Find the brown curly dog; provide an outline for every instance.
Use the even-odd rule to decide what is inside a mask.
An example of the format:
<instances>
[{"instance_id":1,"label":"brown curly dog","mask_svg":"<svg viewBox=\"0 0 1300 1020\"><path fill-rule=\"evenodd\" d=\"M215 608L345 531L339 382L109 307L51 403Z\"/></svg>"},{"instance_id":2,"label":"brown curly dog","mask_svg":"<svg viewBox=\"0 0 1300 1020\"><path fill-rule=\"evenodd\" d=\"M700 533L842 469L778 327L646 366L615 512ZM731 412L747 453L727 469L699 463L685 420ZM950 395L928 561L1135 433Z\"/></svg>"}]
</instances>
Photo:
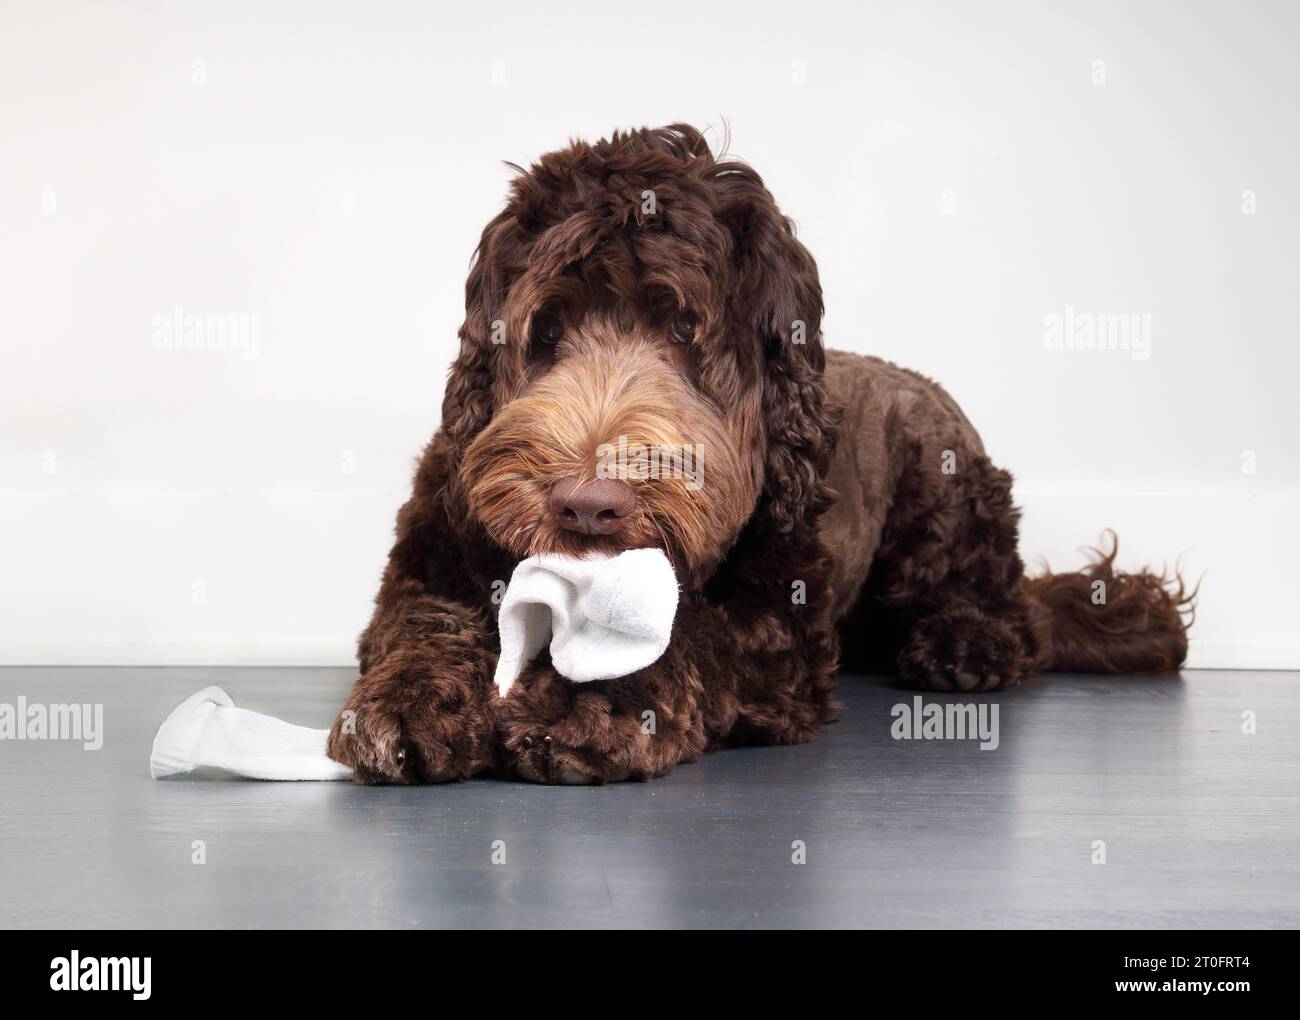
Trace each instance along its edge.
<instances>
[{"instance_id":1,"label":"brown curly dog","mask_svg":"<svg viewBox=\"0 0 1300 1020\"><path fill-rule=\"evenodd\" d=\"M911 685L945 691L989 691L1046 669L1145 673L1176 669L1184 659L1190 597L1176 578L1113 571L1114 551L1085 572L1027 579L1019 555L1010 475L989 462L975 430L939 385L878 359L824 351L820 328L823 305L816 265L752 168L712 154L700 131L677 124L553 152L515 179L507 206L484 230L466 286L466 315L443 403L442 426L424 450L359 655L361 676L329 738L329 753L366 783L460 780L486 769L547 783L652 779L723 745L808 742L831 717L842 630L848 664L889 661ZM503 699L492 681L498 650L495 594L521 559L540 552L620 551L649 545L665 550L683 593L668 650L655 664L623 679L573 685L542 654ZM705 485L681 477L596 477L596 450L617 442L702 451Z\"/></svg>"}]
</instances>

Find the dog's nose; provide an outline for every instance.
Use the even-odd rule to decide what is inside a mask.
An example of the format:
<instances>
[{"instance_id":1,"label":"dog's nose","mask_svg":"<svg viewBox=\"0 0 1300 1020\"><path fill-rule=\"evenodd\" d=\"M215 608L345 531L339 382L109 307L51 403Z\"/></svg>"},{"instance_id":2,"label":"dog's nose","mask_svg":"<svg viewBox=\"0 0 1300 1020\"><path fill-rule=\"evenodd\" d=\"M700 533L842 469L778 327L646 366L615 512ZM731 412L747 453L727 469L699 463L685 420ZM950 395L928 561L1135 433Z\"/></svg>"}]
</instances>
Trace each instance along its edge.
<instances>
[{"instance_id":1,"label":"dog's nose","mask_svg":"<svg viewBox=\"0 0 1300 1020\"><path fill-rule=\"evenodd\" d=\"M635 492L627 482L617 479L599 479L584 481L574 478L566 478L555 484L550 499L550 505L561 527L574 532L596 535L610 535L619 531L636 506Z\"/></svg>"}]
</instances>

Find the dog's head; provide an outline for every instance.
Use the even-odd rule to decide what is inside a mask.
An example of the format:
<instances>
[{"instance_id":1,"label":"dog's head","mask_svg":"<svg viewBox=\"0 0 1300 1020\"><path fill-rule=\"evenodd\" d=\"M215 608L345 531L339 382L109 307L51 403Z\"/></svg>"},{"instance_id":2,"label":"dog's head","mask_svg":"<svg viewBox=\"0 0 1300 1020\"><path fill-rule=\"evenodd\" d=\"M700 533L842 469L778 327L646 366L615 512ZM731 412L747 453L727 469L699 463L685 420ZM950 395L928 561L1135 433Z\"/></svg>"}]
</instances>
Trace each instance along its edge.
<instances>
[{"instance_id":1,"label":"dog's head","mask_svg":"<svg viewBox=\"0 0 1300 1020\"><path fill-rule=\"evenodd\" d=\"M824 475L833 439L823 386L822 301L816 266L756 173L741 162L715 159L698 130L678 125L620 133L593 145L578 143L544 157L514 181L507 207L484 229L466 287L467 312L443 407L443 426L458 460L454 485L489 538L518 558L553 551L577 554L651 546L663 548L688 588L707 581L751 520L782 534L810 524L825 502Z\"/></svg>"}]
</instances>

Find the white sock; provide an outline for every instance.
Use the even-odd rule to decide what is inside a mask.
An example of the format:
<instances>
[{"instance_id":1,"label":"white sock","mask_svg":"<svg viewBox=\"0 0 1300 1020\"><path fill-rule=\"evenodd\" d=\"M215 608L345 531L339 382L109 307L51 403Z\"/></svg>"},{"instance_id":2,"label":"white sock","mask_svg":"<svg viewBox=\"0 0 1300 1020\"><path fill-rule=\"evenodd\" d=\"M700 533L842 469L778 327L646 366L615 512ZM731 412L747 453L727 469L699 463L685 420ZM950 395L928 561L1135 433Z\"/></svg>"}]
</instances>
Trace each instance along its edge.
<instances>
[{"instance_id":1,"label":"white sock","mask_svg":"<svg viewBox=\"0 0 1300 1020\"><path fill-rule=\"evenodd\" d=\"M218 769L244 777L268 780L350 780L353 770L328 758L324 750L328 731L311 729L236 707L224 690L214 686L198 691L175 709L162 724L154 740L150 763L151 776L156 779L202 768Z\"/></svg>"},{"instance_id":2,"label":"white sock","mask_svg":"<svg viewBox=\"0 0 1300 1020\"><path fill-rule=\"evenodd\" d=\"M660 548L628 550L615 556L579 558L549 554L530 557L517 565L500 606L498 624L501 652L494 680L504 696L529 662L541 651L549 637L552 662L559 673L575 683L623 677L655 662L667 648L678 603L678 584L670 563Z\"/></svg>"}]
</instances>

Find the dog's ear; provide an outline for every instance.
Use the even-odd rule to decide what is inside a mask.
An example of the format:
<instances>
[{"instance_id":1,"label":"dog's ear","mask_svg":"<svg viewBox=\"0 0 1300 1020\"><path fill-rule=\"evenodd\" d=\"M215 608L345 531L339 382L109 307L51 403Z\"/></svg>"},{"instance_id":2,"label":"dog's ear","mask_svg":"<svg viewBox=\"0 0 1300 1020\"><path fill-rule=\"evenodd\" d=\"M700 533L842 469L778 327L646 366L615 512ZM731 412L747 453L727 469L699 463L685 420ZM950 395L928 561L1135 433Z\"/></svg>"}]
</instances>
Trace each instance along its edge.
<instances>
[{"instance_id":1,"label":"dog's ear","mask_svg":"<svg viewBox=\"0 0 1300 1020\"><path fill-rule=\"evenodd\" d=\"M472 440L491 420L494 404L493 386L495 351L504 341L502 325L498 319L511 282L518 273L522 252L514 232L515 216L508 210L502 212L486 226L475 252L466 284L466 317L459 331L460 349L450 371L442 406L443 429L457 453L466 449Z\"/></svg>"},{"instance_id":2,"label":"dog's ear","mask_svg":"<svg viewBox=\"0 0 1300 1020\"><path fill-rule=\"evenodd\" d=\"M824 480L834 450L836 417L831 409L824 379L825 357L821 336L822 296L816 265L808 250L796 239L792 223L782 215L760 178L743 163L720 164L718 182L724 194L723 217L730 225L735 239L734 260L735 279L731 294L733 320L754 331L761 341L764 355L763 412L766 435L764 495L768 514L778 531L785 534L804 522L810 524L830 500Z\"/></svg>"}]
</instances>

